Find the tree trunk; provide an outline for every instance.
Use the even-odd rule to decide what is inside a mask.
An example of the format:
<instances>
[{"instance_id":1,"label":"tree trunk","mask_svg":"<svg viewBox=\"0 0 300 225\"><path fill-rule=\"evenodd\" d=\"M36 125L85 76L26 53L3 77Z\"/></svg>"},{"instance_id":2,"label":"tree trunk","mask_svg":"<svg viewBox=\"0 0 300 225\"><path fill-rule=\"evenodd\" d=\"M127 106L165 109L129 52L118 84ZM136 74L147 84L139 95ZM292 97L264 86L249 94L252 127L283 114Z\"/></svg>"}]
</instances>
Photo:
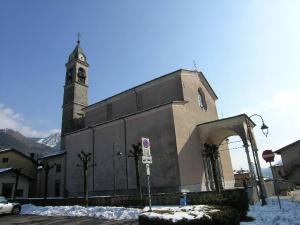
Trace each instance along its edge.
<instances>
[{"instance_id":1,"label":"tree trunk","mask_svg":"<svg viewBox=\"0 0 300 225\"><path fill-rule=\"evenodd\" d=\"M211 158L212 168L213 175L215 186L216 192L218 192L219 194L220 190L219 180L218 178L216 164L216 160L212 159Z\"/></svg>"},{"instance_id":2,"label":"tree trunk","mask_svg":"<svg viewBox=\"0 0 300 225\"><path fill-rule=\"evenodd\" d=\"M88 205L88 197L87 182L87 168L84 168L84 206L87 207Z\"/></svg>"},{"instance_id":3,"label":"tree trunk","mask_svg":"<svg viewBox=\"0 0 300 225\"><path fill-rule=\"evenodd\" d=\"M16 176L15 187L14 191L13 200L16 200L17 191L19 179L20 171L16 170L15 174Z\"/></svg>"},{"instance_id":4,"label":"tree trunk","mask_svg":"<svg viewBox=\"0 0 300 225\"><path fill-rule=\"evenodd\" d=\"M138 157L135 157L135 161L136 173L136 182L138 194L140 203L141 206L142 204L142 192L140 182L140 178L138 165L139 161Z\"/></svg>"},{"instance_id":5,"label":"tree trunk","mask_svg":"<svg viewBox=\"0 0 300 225\"><path fill-rule=\"evenodd\" d=\"M45 171L45 180L44 195L44 199L48 198L47 197L48 191L48 171Z\"/></svg>"}]
</instances>

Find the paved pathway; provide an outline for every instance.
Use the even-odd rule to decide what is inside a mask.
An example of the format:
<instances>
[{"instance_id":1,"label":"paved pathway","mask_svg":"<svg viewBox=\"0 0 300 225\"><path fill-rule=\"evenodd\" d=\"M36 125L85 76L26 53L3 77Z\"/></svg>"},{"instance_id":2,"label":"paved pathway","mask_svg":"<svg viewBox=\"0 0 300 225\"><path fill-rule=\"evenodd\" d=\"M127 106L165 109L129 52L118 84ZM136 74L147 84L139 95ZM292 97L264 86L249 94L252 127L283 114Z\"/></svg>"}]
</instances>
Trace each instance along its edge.
<instances>
[{"instance_id":1,"label":"paved pathway","mask_svg":"<svg viewBox=\"0 0 300 225\"><path fill-rule=\"evenodd\" d=\"M93 218L81 217L50 217L44 216L24 215L20 215L16 216L10 215L4 215L0 216L0 224L3 225L32 225L30 224L37 225L97 225L95 224L104 225L138 225L138 221L113 221L101 220Z\"/></svg>"}]
</instances>

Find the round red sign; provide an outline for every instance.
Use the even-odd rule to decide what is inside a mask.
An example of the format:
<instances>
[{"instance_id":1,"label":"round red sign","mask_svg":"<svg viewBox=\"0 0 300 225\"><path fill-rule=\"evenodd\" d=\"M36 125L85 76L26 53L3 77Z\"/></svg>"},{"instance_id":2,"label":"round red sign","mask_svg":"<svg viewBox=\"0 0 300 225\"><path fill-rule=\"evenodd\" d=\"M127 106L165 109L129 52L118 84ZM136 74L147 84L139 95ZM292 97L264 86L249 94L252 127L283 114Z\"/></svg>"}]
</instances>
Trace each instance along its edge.
<instances>
[{"instance_id":1,"label":"round red sign","mask_svg":"<svg viewBox=\"0 0 300 225\"><path fill-rule=\"evenodd\" d=\"M267 150L263 151L262 155L263 159L267 162L273 162L274 160L275 155L273 151L271 150Z\"/></svg>"}]
</instances>

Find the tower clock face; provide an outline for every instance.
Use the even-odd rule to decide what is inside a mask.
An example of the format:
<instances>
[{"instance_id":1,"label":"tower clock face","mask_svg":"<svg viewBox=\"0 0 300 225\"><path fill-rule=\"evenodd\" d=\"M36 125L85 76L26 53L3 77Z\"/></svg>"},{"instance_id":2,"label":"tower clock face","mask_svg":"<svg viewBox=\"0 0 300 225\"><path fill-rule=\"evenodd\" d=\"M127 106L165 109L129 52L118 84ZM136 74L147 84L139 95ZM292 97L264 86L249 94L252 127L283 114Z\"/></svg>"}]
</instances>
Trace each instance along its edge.
<instances>
[{"instance_id":1,"label":"tower clock face","mask_svg":"<svg viewBox=\"0 0 300 225\"><path fill-rule=\"evenodd\" d=\"M81 61L85 61L85 59L83 55L81 54L79 54L79 58Z\"/></svg>"}]
</instances>

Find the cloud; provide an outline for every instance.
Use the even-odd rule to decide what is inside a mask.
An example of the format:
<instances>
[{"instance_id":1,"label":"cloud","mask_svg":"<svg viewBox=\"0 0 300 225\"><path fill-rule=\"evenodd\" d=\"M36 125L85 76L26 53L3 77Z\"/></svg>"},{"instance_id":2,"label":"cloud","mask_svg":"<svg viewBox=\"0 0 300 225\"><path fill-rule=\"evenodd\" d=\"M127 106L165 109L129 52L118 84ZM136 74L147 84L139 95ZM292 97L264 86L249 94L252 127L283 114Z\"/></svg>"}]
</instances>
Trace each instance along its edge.
<instances>
[{"instance_id":1,"label":"cloud","mask_svg":"<svg viewBox=\"0 0 300 225\"><path fill-rule=\"evenodd\" d=\"M252 117L253 121L257 124L257 128L254 129L256 139L259 150L259 156L261 160L263 167L268 166L261 158L261 152L266 149L276 150L291 143L300 139L299 131L300 123L300 89L292 89L288 90L280 90L273 94L270 98L261 100L257 100L257 103L242 107L236 114L245 113L250 116L255 113L259 114L263 117L265 122L269 128L269 134L267 138L263 136L259 128L261 124L260 118ZM279 159L280 157L275 158Z\"/></svg>"},{"instance_id":2,"label":"cloud","mask_svg":"<svg viewBox=\"0 0 300 225\"><path fill-rule=\"evenodd\" d=\"M0 104L0 129L4 129L7 128L15 130L23 134L24 136L29 137L45 137L49 135L61 131L58 129L52 129L48 131L44 132L45 131L38 131L29 126L25 124L24 120L20 114L15 112L10 108L2 104Z\"/></svg>"}]
</instances>

